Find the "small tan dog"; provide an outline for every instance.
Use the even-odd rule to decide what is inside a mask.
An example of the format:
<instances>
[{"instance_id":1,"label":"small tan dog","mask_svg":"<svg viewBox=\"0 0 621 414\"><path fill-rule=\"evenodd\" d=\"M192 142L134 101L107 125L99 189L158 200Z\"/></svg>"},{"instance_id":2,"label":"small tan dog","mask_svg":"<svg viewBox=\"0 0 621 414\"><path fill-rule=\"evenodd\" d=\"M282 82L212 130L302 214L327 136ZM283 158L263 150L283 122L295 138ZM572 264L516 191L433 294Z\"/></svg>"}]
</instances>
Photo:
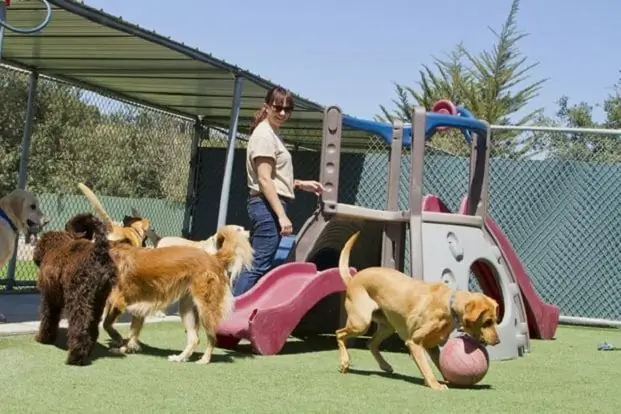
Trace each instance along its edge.
<instances>
[{"instance_id":1,"label":"small tan dog","mask_svg":"<svg viewBox=\"0 0 621 414\"><path fill-rule=\"evenodd\" d=\"M34 245L36 242L36 236L49 221L40 208L39 202L36 196L30 192L22 189L16 189L0 199L0 267L7 263L14 253L15 241L21 231L25 234L27 242L30 241Z\"/></svg>"},{"instance_id":2,"label":"small tan dog","mask_svg":"<svg viewBox=\"0 0 621 414\"><path fill-rule=\"evenodd\" d=\"M126 242L137 247L142 246L146 238L150 225L150 221L146 218L134 216L125 216L122 223L115 223L106 211L97 197L91 189L81 182L76 185L85 196L98 215L100 219L104 221L108 232L108 240L113 241L119 241Z\"/></svg>"},{"instance_id":3,"label":"small tan dog","mask_svg":"<svg viewBox=\"0 0 621 414\"><path fill-rule=\"evenodd\" d=\"M217 233L204 240L195 241L175 236L168 236L160 238L157 242L156 248L161 248L171 246L189 246L197 248L211 254L215 254L221 246L218 243ZM236 262L232 264L228 270L229 274L230 286L233 286L235 280L242 270L249 268L254 252L252 248L248 249L240 244ZM241 235L249 240L250 236L250 232L243 227L238 225L225 225L224 227L241 233Z\"/></svg>"},{"instance_id":4,"label":"small tan dog","mask_svg":"<svg viewBox=\"0 0 621 414\"><path fill-rule=\"evenodd\" d=\"M170 361L179 362L186 362L199 344L198 329L201 322L206 332L208 342L202 358L197 362L201 364L209 364L216 341L216 330L221 320L227 316L234 303L227 270L240 259L243 266L249 266L252 260L251 245L246 235L229 226L223 226L216 234L216 242L219 248L214 255L197 248L189 246L171 246L153 249L149 248L138 248L122 243L115 243L110 252L118 268L118 281L109 296L104 316L103 326L110 338L120 346L120 351L127 353L140 351L139 335L146 316L162 309L179 300L179 312L187 334L187 345L180 354L168 356ZM114 321L126 310L132 315L129 337L125 345L121 334L112 327Z\"/></svg>"},{"instance_id":5,"label":"small tan dog","mask_svg":"<svg viewBox=\"0 0 621 414\"><path fill-rule=\"evenodd\" d=\"M339 270L346 287L345 308L348 316L345 327L337 330L336 335L340 360L340 372L345 373L349 369L350 357L345 344L346 339L364 335L373 321L377 323L377 329L369 342L369 348L381 370L393 373L393 369L379 352L379 347L382 342L396 332L405 343L421 373L427 386L435 390L443 390L448 387L437 380L425 355L426 350L439 371L439 345L445 343L453 330L459 326L466 332L483 344L494 346L500 342L496 329L498 304L494 300L483 294L464 291L453 291L443 283L432 283L416 280L394 269L378 267L365 268L352 277L349 273L349 258L351 250L360 232L356 232L347 241L340 255Z\"/></svg>"}]
</instances>

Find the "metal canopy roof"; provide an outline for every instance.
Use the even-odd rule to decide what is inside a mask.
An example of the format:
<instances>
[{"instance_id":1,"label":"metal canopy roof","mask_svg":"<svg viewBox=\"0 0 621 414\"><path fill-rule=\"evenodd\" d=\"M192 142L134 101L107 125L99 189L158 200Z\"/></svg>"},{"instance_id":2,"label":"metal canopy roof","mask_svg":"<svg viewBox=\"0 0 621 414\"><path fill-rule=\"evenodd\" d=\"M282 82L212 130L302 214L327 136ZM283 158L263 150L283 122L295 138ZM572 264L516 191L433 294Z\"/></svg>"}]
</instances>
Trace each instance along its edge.
<instances>
[{"instance_id":1,"label":"metal canopy roof","mask_svg":"<svg viewBox=\"0 0 621 414\"><path fill-rule=\"evenodd\" d=\"M243 134L247 131L254 113L260 106L268 89L276 84L239 67L225 62L207 54L73 0L48 0L53 7L51 22L41 32L26 35L5 31L2 62L31 70L119 98L139 103L193 119L201 115L206 124L228 129L232 103L235 75L241 75L244 80L238 131ZM321 142L323 106L296 95L296 109L291 118L283 128L283 135L288 142L316 147ZM7 23L17 27L34 27L41 23L46 15L41 2L13 1L7 11ZM365 147L369 134L355 131L344 131L342 147Z\"/></svg>"}]
</instances>

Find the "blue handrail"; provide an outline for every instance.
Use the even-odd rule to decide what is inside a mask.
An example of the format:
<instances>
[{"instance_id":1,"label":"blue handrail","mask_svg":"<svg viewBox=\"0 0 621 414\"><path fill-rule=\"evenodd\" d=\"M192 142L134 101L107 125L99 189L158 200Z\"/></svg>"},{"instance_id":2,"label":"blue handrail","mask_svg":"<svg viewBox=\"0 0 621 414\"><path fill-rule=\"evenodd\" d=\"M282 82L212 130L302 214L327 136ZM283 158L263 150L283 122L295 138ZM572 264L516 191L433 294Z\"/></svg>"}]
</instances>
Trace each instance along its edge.
<instances>
[{"instance_id":1,"label":"blue handrail","mask_svg":"<svg viewBox=\"0 0 621 414\"><path fill-rule=\"evenodd\" d=\"M478 134L486 135L488 126L485 123L477 119L466 109L462 107L457 107L458 115L449 115L431 112L426 112L426 123L425 127L426 135L426 140L430 139L439 127L448 127L460 129L464 135L467 142L470 143L471 139L469 131L473 131ZM391 142L393 126L391 124L358 118L348 115L343 115L343 125L356 130L368 132L382 137L388 145ZM412 125L405 124L403 130L403 146L410 146L412 141Z\"/></svg>"}]
</instances>

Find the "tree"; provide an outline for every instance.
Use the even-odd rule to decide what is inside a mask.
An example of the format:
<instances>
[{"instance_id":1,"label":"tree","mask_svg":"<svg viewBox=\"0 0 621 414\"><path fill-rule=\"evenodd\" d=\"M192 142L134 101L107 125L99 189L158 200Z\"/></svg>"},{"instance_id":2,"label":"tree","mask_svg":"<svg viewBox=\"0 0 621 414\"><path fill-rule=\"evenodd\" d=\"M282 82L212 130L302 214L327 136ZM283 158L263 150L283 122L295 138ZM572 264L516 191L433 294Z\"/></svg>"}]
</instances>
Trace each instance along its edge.
<instances>
[{"instance_id":1,"label":"tree","mask_svg":"<svg viewBox=\"0 0 621 414\"><path fill-rule=\"evenodd\" d=\"M31 149L28 167L28 187L39 194L80 194L76 186L77 182L86 182L98 195L138 198L156 198L179 202L184 202L188 172L192 128L181 128L184 121L153 111L126 105L116 106L114 111L107 110L110 103L101 97L64 83L41 78L38 85L31 141ZM4 194L16 187L21 150L28 85L27 74L3 68L0 72L0 130L0 194Z\"/></svg>"},{"instance_id":2,"label":"tree","mask_svg":"<svg viewBox=\"0 0 621 414\"><path fill-rule=\"evenodd\" d=\"M547 158L593 162L621 162L621 135L610 135L575 133L541 133L536 135L540 152L545 153ZM558 108L555 119L547 119L546 125L551 126L577 128L594 128L621 129L621 78L614 87L614 91L606 98L602 104L593 105L583 102L572 104L566 95L557 100ZM593 121L593 110L596 105L604 109L605 119L600 123Z\"/></svg>"},{"instance_id":3,"label":"tree","mask_svg":"<svg viewBox=\"0 0 621 414\"><path fill-rule=\"evenodd\" d=\"M395 83L397 98L392 100L396 108L392 112L380 104L382 114L375 116L379 121L390 122L396 118L411 123L410 111L413 106L422 106L430 110L434 102L440 99L448 99L469 109L475 116L492 124L506 125L510 124L517 125L532 124L541 120L543 108L527 109L528 104L537 96L546 79L530 81L530 73L539 63L528 63L528 59L520 52L518 44L527 34L517 29L517 17L520 1L514 0L507 17L499 31L489 28L497 39L492 47L477 54L468 51L463 44L458 44L444 60L433 57L433 65L423 65L423 69L419 71L420 79L417 83L418 89ZM529 140L523 140L519 132L503 131L493 135L492 155L503 155L519 157L530 153L536 143ZM438 134L433 138L433 146L455 155L465 155L470 152L459 132L451 131L450 133Z\"/></svg>"}]
</instances>

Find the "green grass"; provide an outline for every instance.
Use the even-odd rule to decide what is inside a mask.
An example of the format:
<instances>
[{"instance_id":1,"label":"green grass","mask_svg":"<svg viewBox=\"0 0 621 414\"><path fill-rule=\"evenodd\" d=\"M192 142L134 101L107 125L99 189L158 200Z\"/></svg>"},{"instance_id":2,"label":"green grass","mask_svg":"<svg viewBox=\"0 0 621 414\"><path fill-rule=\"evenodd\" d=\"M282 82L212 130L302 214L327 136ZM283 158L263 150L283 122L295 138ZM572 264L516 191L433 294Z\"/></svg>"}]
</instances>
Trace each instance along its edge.
<instances>
[{"instance_id":1,"label":"green grass","mask_svg":"<svg viewBox=\"0 0 621 414\"><path fill-rule=\"evenodd\" d=\"M64 364L65 351L57 347L39 345L30 336L0 337L0 409L2 413L100 412L129 413L221 413L225 412L280 413L319 412L428 413L544 413L559 412L591 413L614 412L621 404L618 382L621 365L621 353L597 351L598 342L606 341L621 346L621 331L560 326L556 341L533 341L532 353L517 360L498 362L493 360L488 374L477 388L435 392L421 385L420 373L406 353L384 352L397 373L390 375L380 372L366 349L352 349L352 372L344 376L337 371L338 360L333 337L307 345L292 339L284 354L270 357L251 356L218 349L210 365L202 366L192 363L179 364L168 362L165 355L178 352L184 343L184 330L178 323L147 324L142 339L150 346L141 354L119 357L108 355L102 346L96 353L99 357L89 367L71 367ZM100 342L108 339L103 333Z\"/></svg>"}]
</instances>

